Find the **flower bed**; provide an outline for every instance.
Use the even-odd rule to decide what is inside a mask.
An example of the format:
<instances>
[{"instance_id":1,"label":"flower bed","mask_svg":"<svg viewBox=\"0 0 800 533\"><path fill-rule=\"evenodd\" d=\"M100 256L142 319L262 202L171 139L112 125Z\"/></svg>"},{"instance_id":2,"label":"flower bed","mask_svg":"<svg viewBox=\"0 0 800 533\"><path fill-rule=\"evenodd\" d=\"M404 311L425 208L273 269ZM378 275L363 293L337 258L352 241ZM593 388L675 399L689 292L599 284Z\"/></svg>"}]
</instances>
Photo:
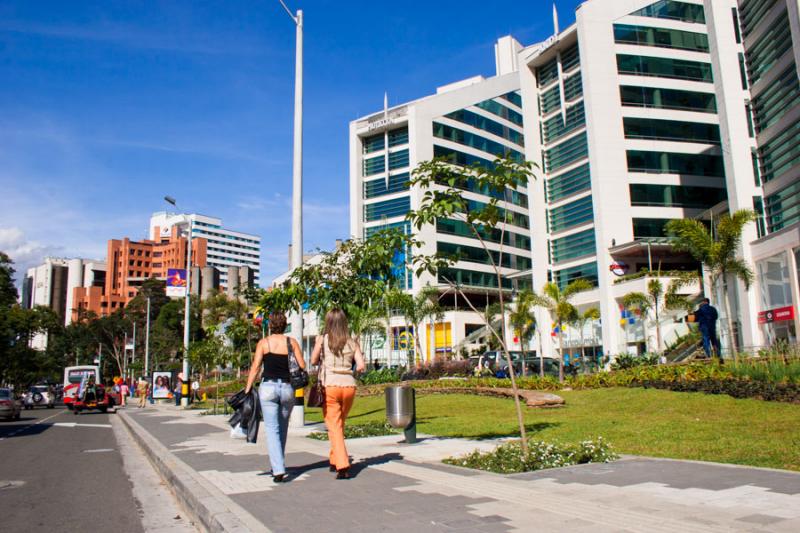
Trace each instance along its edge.
<instances>
[{"instance_id":1,"label":"flower bed","mask_svg":"<svg viewBox=\"0 0 800 533\"><path fill-rule=\"evenodd\" d=\"M568 445L548 443L541 441L528 441L528 453L523 453L520 441L513 441L500 445L490 452L482 452L477 450L463 456L446 458L442 461L447 464L504 474L519 473L588 463L609 462L618 458L609 444L600 437L594 440L583 441L575 445Z\"/></svg>"},{"instance_id":2,"label":"flower bed","mask_svg":"<svg viewBox=\"0 0 800 533\"><path fill-rule=\"evenodd\" d=\"M346 425L344 433L345 438L359 438L390 435L398 433L385 422L370 422L368 423L353 425ZM328 436L327 432L312 432L306 437L317 440L328 440Z\"/></svg>"}]
</instances>

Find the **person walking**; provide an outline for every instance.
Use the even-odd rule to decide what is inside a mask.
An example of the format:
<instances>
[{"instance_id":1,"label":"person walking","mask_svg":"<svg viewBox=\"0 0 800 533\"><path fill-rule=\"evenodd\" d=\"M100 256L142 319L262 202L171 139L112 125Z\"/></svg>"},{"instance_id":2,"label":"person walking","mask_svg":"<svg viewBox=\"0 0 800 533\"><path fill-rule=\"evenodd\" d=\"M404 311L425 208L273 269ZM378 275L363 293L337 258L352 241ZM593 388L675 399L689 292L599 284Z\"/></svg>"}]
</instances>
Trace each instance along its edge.
<instances>
[{"instance_id":1,"label":"person walking","mask_svg":"<svg viewBox=\"0 0 800 533\"><path fill-rule=\"evenodd\" d=\"M337 472L336 479L350 479L350 459L345 445L344 430L347 416L353 404L356 390L356 383L352 368L355 361L356 372L364 372L365 362L358 342L350 336L347 318L343 310L336 308L327 313L325 319L325 334L317 337L311 360L312 365L321 364L321 382L325 389L325 402L323 406L323 413L328 432L330 447L329 461L331 470Z\"/></svg>"},{"instance_id":2,"label":"person walking","mask_svg":"<svg viewBox=\"0 0 800 533\"><path fill-rule=\"evenodd\" d=\"M270 335L261 339L257 345L244 393L249 394L260 372L261 380L258 392L267 439L268 454L272 470L273 481L279 483L288 480L285 465L285 452L290 414L293 408L295 394L290 382L289 357L294 357L300 368L305 368L305 364L300 346L296 340L284 335L287 324L286 316L282 313L273 313L269 315Z\"/></svg>"},{"instance_id":3,"label":"person walking","mask_svg":"<svg viewBox=\"0 0 800 533\"><path fill-rule=\"evenodd\" d=\"M144 378L140 378L137 385L137 393L139 397L138 408L142 408L146 407L147 398L148 394L148 382Z\"/></svg>"},{"instance_id":4,"label":"person walking","mask_svg":"<svg viewBox=\"0 0 800 533\"><path fill-rule=\"evenodd\" d=\"M180 406L181 404L182 393L183 381L183 374L181 373L175 378L174 391L175 406Z\"/></svg>"},{"instance_id":5,"label":"person walking","mask_svg":"<svg viewBox=\"0 0 800 533\"><path fill-rule=\"evenodd\" d=\"M127 397L129 393L129 388L126 381L123 380L120 385L121 407L126 407Z\"/></svg>"},{"instance_id":6,"label":"person walking","mask_svg":"<svg viewBox=\"0 0 800 533\"><path fill-rule=\"evenodd\" d=\"M716 325L718 318L718 313L716 309L710 305L710 300L704 297L695 313L695 320L701 333L703 346L706 357L711 357L713 347L714 355L718 358L720 363L723 363L720 342L716 330Z\"/></svg>"}]
</instances>

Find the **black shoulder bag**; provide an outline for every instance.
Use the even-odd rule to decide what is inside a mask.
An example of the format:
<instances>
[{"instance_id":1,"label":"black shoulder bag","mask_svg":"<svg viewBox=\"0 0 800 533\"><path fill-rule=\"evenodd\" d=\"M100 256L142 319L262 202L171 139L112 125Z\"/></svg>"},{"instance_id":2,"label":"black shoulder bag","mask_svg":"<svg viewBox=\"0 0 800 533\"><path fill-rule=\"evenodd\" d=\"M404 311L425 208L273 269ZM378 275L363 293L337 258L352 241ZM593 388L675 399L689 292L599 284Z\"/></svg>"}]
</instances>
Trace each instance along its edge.
<instances>
[{"instance_id":1,"label":"black shoulder bag","mask_svg":"<svg viewBox=\"0 0 800 533\"><path fill-rule=\"evenodd\" d=\"M294 355L291 339L287 337L287 348L289 361L290 377L290 384L295 389L300 389L306 387L309 382L309 376L306 370L300 367Z\"/></svg>"}]
</instances>

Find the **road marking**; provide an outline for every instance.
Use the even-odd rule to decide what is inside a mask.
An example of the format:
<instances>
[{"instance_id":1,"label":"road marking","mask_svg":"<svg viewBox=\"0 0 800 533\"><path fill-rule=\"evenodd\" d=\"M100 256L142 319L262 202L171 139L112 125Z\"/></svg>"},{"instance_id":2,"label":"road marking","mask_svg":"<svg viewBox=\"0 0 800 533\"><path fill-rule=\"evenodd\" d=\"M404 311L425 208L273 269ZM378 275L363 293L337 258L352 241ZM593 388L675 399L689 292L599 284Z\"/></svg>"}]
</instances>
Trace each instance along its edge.
<instances>
[{"instance_id":1,"label":"road marking","mask_svg":"<svg viewBox=\"0 0 800 533\"><path fill-rule=\"evenodd\" d=\"M0 480L0 490L10 489L17 488L25 484L25 481L9 480Z\"/></svg>"},{"instance_id":2,"label":"road marking","mask_svg":"<svg viewBox=\"0 0 800 533\"><path fill-rule=\"evenodd\" d=\"M51 416L44 419L38 421L32 424L25 426L18 430L10 434L3 438L0 438L0 441L13 437L22 432L30 428L43 423L65 412L66 412L64 409Z\"/></svg>"},{"instance_id":3,"label":"road marking","mask_svg":"<svg viewBox=\"0 0 800 533\"><path fill-rule=\"evenodd\" d=\"M112 428L111 424L86 424L71 422L64 422L62 423L54 423L53 426L62 427L68 427L72 428L77 427L89 427L108 428Z\"/></svg>"},{"instance_id":4,"label":"road marking","mask_svg":"<svg viewBox=\"0 0 800 533\"><path fill-rule=\"evenodd\" d=\"M97 449L83 450L83 453L97 453L112 452L116 450L109 448L103 448L101 449Z\"/></svg>"}]
</instances>

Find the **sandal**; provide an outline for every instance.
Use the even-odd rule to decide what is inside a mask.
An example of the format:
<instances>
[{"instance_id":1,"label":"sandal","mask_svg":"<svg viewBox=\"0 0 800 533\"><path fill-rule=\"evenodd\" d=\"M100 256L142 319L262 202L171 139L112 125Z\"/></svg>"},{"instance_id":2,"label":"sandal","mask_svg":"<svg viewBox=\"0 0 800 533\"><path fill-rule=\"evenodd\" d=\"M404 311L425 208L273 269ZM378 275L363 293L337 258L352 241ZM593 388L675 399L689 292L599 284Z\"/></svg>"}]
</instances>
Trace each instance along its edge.
<instances>
[{"instance_id":1,"label":"sandal","mask_svg":"<svg viewBox=\"0 0 800 533\"><path fill-rule=\"evenodd\" d=\"M337 474L336 478L337 480L344 479L351 479L351 476L349 467L337 470Z\"/></svg>"}]
</instances>

